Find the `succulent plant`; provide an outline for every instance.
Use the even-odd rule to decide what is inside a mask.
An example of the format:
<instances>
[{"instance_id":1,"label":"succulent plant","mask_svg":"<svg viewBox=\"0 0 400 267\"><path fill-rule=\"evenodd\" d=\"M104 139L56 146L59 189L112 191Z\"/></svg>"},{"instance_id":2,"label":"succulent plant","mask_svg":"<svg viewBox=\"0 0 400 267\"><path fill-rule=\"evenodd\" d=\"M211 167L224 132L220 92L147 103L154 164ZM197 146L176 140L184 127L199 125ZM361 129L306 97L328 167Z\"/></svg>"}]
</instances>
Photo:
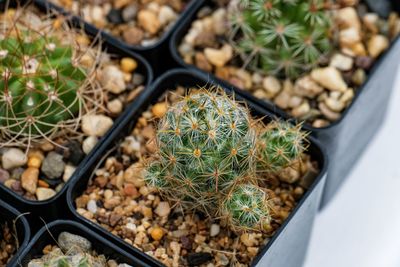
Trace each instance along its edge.
<instances>
[{"instance_id":1,"label":"succulent plant","mask_svg":"<svg viewBox=\"0 0 400 267\"><path fill-rule=\"evenodd\" d=\"M267 201L267 194L258 186L260 181L257 172L262 171L275 172L287 166L294 160L301 156L305 148L303 144L305 135L300 130L300 126L293 126L285 122L273 122L267 127L261 127L261 123L253 120L248 109L228 96L221 90L209 91L201 90L190 93L169 108L159 123L156 136L158 151L149 163L146 171L145 180L149 185L154 187L169 200L181 204L184 208L198 210L212 217L225 218L233 230L263 230L265 225L270 223Z\"/></svg>"},{"instance_id":2,"label":"succulent plant","mask_svg":"<svg viewBox=\"0 0 400 267\"><path fill-rule=\"evenodd\" d=\"M253 230L258 228L262 230L264 226L270 223L269 209L267 203L267 194L260 188L251 184L241 184L234 188L225 201L223 207L226 215L231 226L240 230L245 229Z\"/></svg>"},{"instance_id":3,"label":"succulent plant","mask_svg":"<svg viewBox=\"0 0 400 267\"><path fill-rule=\"evenodd\" d=\"M61 41L54 37L42 35L33 31L19 31L18 36L8 36L0 41L0 68L2 75L0 82L0 123L2 128L7 130L11 136L23 135L41 135L46 136L52 133L57 126L64 121L75 117L79 112L82 103L78 91L86 79L86 72L73 64L73 49L71 45L61 44Z\"/></svg>"},{"instance_id":4,"label":"succulent plant","mask_svg":"<svg viewBox=\"0 0 400 267\"><path fill-rule=\"evenodd\" d=\"M231 38L236 48L243 59L244 63L244 67L274 75L285 76L291 78L295 78L315 65L323 55L330 51L331 47L329 35L330 31L331 19L325 5L326 0L237 0L231 9L231 13L232 29Z\"/></svg>"},{"instance_id":5,"label":"succulent plant","mask_svg":"<svg viewBox=\"0 0 400 267\"><path fill-rule=\"evenodd\" d=\"M213 207L216 207L222 196L228 194L233 186L246 180L254 179L256 160L255 146L256 142L256 132L254 128L248 111L226 95L219 95L213 92L201 91L189 95L169 109L160 122L157 134L157 143L159 150L159 160L150 165L146 179L149 183L170 197L179 198L186 207L202 209L206 213L215 214Z\"/></svg>"},{"instance_id":6,"label":"succulent plant","mask_svg":"<svg viewBox=\"0 0 400 267\"><path fill-rule=\"evenodd\" d=\"M259 168L260 171L267 171L276 172L286 167L290 166L290 164L301 158L302 155L306 148L306 144L305 139L307 134L302 131L300 125L294 126L287 122L278 121L274 121L262 130L258 138Z\"/></svg>"}]
</instances>

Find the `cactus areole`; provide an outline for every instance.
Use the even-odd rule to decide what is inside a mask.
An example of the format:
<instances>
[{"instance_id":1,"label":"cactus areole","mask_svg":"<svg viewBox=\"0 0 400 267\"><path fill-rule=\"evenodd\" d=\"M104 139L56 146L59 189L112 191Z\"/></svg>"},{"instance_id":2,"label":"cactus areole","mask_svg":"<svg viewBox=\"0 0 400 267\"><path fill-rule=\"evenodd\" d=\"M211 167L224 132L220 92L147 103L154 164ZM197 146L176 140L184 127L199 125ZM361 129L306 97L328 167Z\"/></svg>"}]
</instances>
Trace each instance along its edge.
<instances>
[{"instance_id":1,"label":"cactus areole","mask_svg":"<svg viewBox=\"0 0 400 267\"><path fill-rule=\"evenodd\" d=\"M57 127L65 121L74 118L79 112L82 105L79 90L86 79L86 72L73 64L73 46L61 44L61 41L54 37L43 36L39 33L30 30L20 31L16 30L17 34L8 36L0 41L0 71L2 76L0 82L0 127L7 130L7 133L13 137L47 136L54 132Z\"/></svg>"}]
</instances>

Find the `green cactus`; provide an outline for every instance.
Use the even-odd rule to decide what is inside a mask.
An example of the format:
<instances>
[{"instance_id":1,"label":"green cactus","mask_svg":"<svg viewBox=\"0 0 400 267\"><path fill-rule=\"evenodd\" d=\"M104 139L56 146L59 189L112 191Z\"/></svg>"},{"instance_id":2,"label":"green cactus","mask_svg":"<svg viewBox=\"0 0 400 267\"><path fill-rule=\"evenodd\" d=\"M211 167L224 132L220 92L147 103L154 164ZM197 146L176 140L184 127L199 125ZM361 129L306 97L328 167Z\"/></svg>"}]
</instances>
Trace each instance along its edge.
<instances>
[{"instance_id":1,"label":"green cactus","mask_svg":"<svg viewBox=\"0 0 400 267\"><path fill-rule=\"evenodd\" d=\"M41 137L48 136L58 130L58 126L67 120L73 119L79 114L82 104L81 96L78 92L87 79L86 71L74 64L72 45L63 44L58 38L40 33L33 30L16 28L17 34L7 36L0 41L0 71L2 75L0 82L0 129L8 134L8 138L33 137L37 136Z\"/></svg>"},{"instance_id":2,"label":"green cactus","mask_svg":"<svg viewBox=\"0 0 400 267\"><path fill-rule=\"evenodd\" d=\"M188 208L199 208L208 213L216 214L212 207L216 207L215 203L219 202L221 195L227 194L235 184L247 179L253 179L256 165L256 156L255 152L256 136L248 110L241 106L225 95L220 95L210 92L202 91L189 95L169 109L159 125L157 136L157 142L159 150L159 161L151 163L146 176L146 181L171 197L178 197Z\"/></svg>"},{"instance_id":3,"label":"green cactus","mask_svg":"<svg viewBox=\"0 0 400 267\"><path fill-rule=\"evenodd\" d=\"M303 153L306 149L305 139L307 134L301 131L300 125L294 126L287 122L278 122L276 121L271 123L261 131L258 139L259 167L259 171L269 171L276 172L288 166L300 158Z\"/></svg>"},{"instance_id":4,"label":"green cactus","mask_svg":"<svg viewBox=\"0 0 400 267\"><path fill-rule=\"evenodd\" d=\"M326 10L324 0L238 0L236 5L231 10L231 15L232 29L231 38L235 47L239 52L244 62L244 67L248 67L253 70L264 72L273 75L285 76L291 78L297 77L319 62L321 56L331 51L331 45L329 37L331 24L330 16Z\"/></svg>"},{"instance_id":5,"label":"green cactus","mask_svg":"<svg viewBox=\"0 0 400 267\"><path fill-rule=\"evenodd\" d=\"M269 210L267 204L267 194L260 188L251 184L244 184L236 187L226 200L223 207L226 215L229 221L230 225L239 229L246 229L253 230L256 228L261 229L270 222Z\"/></svg>"},{"instance_id":6,"label":"green cactus","mask_svg":"<svg viewBox=\"0 0 400 267\"><path fill-rule=\"evenodd\" d=\"M212 91L201 90L190 93L181 100L170 107L159 123L156 136L158 153L149 163L146 171L145 180L149 185L154 187L169 200L180 203L184 208L198 210L212 217L220 217L226 219L233 230L262 230L269 222L269 214L266 193L258 187L259 179L256 172L263 171L274 172L286 166L293 160L301 156L305 148L303 144L305 135L300 130L300 126L292 126L288 123L282 122L273 122L267 127L259 127L262 123L254 121L251 117L248 109L227 96L222 90Z\"/></svg>"}]
</instances>

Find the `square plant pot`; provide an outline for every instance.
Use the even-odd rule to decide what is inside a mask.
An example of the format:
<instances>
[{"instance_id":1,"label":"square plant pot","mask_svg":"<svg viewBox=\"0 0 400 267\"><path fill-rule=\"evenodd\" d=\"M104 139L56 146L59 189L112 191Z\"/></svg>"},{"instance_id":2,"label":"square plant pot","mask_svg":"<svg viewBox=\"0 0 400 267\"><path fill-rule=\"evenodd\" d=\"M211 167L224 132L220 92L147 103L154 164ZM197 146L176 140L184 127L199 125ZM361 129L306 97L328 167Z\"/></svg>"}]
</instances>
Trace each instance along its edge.
<instances>
[{"instance_id":1,"label":"square plant pot","mask_svg":"<svg viewBox=\"0 0 400 267\"><path fill-rule=\"evenodd\" d=\"M183 21L187 15L187 14L196 9L201 3L201 1L193 0L189 0L185 5L184 9L172 26L160 38L160 39L153 44L148 46L132 45L127 43L120 38L96 27L92 24L85 22L83 18L77 15L73 15L76 19L80 20L82 24L88 32L94 35L100 34L104 40L106 40L113 44L120 46L135 52L145 57L151 64L156 75L158 75L167 70L176 64L169 53L169 42L171 35L175 32L177 28ZM55 4L48 0L35 0L34 2L40 6L55 10L67 15L71 13L64 8ZM161 58L163 62L159 62Z\"/></svg>"},{"instance_id":2,"label":"square plant pot","mask_svg":"<svg viewBox=\"0 0 400 267\"><path fill-rule=\"evenodd\" d=\"M129 253L119 246L101 235L97 234L81 224L72 221L64 220L58 220L48 224L38 231L36 235L32 239L24 250L21 252L20 259L21 266L27 266L31 260L39 258L43 255L43 249L48 245L57 245L57 239L60 233L66 232L86 238L92 245L92 249L99 255L104 255L107 260L114 260L120 264L127 264L131 266L146 267L152 266L140 261L140 255Z\"/></svg>"},{"instance_id":3,"label":"square plant pot","mask_svg":"<svg viewBox=\"0 0 400 267\"><path fill-rule=\"evenodd\" d=\"M318 162L320 172L317 177L313 180L303 196L299 201L297 205L273 236L268 243L260 248L258 255L254 258L251 266L271 266L278 267L301 266L303 262L307 248L314 219L320 203L320 199L326 178L327 160L324 150L314 138L309 137L310 145L308 151L312 159ZM170 89L174 90L177 86L190 87L206 86L211 88L214 85L200 75L189 70L177 69L166 73L154 82L150 90L148 90L146 96L141 103L137 103L135 110L132 109L125 119L113 132L97 152L86 164L79 178L75 179L68 190L67 197L67 201L70 209L77 220L89 226L97 232L102 233L121 245L127 252L134 253L138 253L138 249L130 245L115 235L110 234L107 230L96 223L79 214L76 207L75 200L83 194L87 187L92 175L97 168L102 165L105 159L105 155L119 144L123 138L131 133L142 113L148 109L151 105L157 103L162 95ZM255 116L262 117L269 121L273 115L266 110L237 95L235 95L236 100L244 102ZM163 266L161 263L152 258L155 266ZM234 93L231 89L223 88L229 94Z\"/></svg>"},{"instance_id":4,"label":"square plant pot","mask_svg":"<svg viewBox=\"0 0 400 267\"><path fill-rule=\"evenodd\" d=\"M321 209L328 204L343 183L355 164L371 141L384 121L390 97L395 80L399 64L400 52L400 37L397 37L391 44L390 48L380 56L371 69L367 79L361 87L356 90L355 96L352 102L343 112L340 119L323 128L317 128L308 123L304 123L303 128L313 134L322 144L326 149L330 160L330 164L328 170L328 176L321 205ZM210 73L204 71L191 64L187 64L180 55L177 48L190 28L192 23L197 17L197 13L203 8L207 6L213 6L212 1L202 0L202 4L197 9L191 11L173 35L170 42L170 50L175 60L183 67L189 68L203 76L203 78L222 85L227 88L230 88L243 97L285 119L292 119L294 118L271 102L264 101L224 80L221 79Z\"/></svg>"},{"instance_id":5,"label":"square plant pot","mask_svg":"<svg viewBox=\"0 0 400 267\"><path fill-rule=\"evenodd\" d=\"M39 230L43 225L39 217L43 218L47 222L60 218L66 218L68 210L66 206L65 197L66 191L69 184L80 172L81 167L94 154L102 142L112 132L112 128L117 126L129 112L129 110L134 108L131 103L127 103L123 110L119 115L114 117L113 126L101 137L93 148L78 164L70 179L66 182L64 187L53 197L42 201L29 200L11 190L2 183L0 183L0 199L3 200L23 212L30 212L28 216L32 216L31 225L33 229ZM135 53L117 45L105 41L101 43L101 49L110 55L113 60L127 57L135 59L138 65L135 73L142 75L144 79L142 84L145 88L131 101L134 102L140 99L143 95L143 91L146 91L153 78L153 72L148 62L141 56ZM74 28L79 29L80 24L75 18L74 20L69 21ZM45 9L39 8L41 11L45 12ZM94 38L92 35L88 34L88 37ZM10 176L12 171L10 169Z\"/></svg>"},{"instance_id":6,"label":"square plant pot","mask_svg":"<svg viewBox=\"0 0 400 267\"><path fill-rule=\"evenodd\" d=\"M3 225L4 223L13 224L15 221L15 230L18 241L18 248L16 252L12 258L11 258L6 266L12 267L17 266L18 259L20 258L22 250L26 247L30 239L30 230L28 222L24 216L19 212L15 209L6 203L0 200L0 225ZM12 229L13 225L7 225Z\"/></svg>"}]
</instances>

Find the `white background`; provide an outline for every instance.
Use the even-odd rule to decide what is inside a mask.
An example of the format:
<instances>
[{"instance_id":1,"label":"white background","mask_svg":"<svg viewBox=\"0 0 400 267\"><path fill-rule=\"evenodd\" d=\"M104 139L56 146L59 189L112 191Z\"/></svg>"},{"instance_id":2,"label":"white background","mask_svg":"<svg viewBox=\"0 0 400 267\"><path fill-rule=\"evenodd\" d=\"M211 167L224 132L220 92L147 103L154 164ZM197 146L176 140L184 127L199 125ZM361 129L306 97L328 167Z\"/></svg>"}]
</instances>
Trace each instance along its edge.
<instances>
[{"instance_id":1,"label":"white background","mask_svg":"<svg viewBox=\"0 0 400 267\"><path fill-rule=\"evenodd\" d=\"M400 70L399 72L392 96L388 114L383 126L360 159L341 189L331 203L317 216L306 262L304 267L400 267L400 261Z\"/></svg>"}]
</instances>

